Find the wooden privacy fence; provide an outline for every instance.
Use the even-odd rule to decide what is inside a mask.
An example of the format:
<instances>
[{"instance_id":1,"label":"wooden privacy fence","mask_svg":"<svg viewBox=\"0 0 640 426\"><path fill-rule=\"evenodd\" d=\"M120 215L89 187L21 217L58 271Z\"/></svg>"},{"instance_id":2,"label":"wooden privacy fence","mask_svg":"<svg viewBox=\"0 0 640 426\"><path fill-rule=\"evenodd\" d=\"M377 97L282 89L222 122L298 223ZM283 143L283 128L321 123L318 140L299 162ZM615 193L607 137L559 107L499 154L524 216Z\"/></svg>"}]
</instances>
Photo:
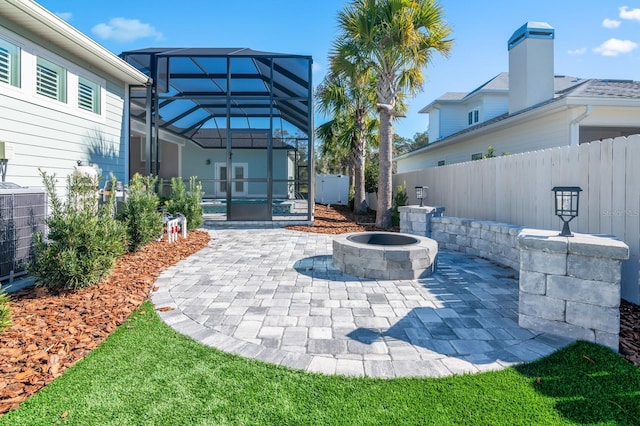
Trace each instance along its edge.
<instances>
[{"instance_id":1,"label":"wooden privacy fence","mask_svg":"<svg viewBox=\"0 0 640 426\"><path fill-rule=\"evenodd\" d=\"M413 187L423 185L429 186L425 205L445 207L444 215L509 223L530 228L560 230L562 223L554 213L553 194L551 190L554 186L581 186L579 216L569 223L573 232L596 234L613 234L630 247L630 258L622 264L622 298L640 304L640 134L573 146L567 146L445 166L393 175L394 192L399 185L406 184L410 204L418 204Z\"/></svg>"}]
</instances>

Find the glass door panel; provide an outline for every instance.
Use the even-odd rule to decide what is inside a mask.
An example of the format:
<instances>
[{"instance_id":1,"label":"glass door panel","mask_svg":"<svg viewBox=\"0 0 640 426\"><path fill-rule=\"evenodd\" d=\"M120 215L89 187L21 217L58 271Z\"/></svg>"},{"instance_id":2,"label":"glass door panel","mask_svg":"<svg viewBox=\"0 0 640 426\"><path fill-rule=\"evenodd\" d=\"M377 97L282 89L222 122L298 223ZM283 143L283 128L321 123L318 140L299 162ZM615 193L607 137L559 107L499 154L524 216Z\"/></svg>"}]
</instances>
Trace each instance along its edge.
<instances>
[{"instance_id":1,"label":"glass door panel","mask_svg":"<svg viewBox=\"0 0 640 426\"><path fill-rule=\"evenodd\" d=\"M231 131L227 149L228 155L227 166L231 168L231 175L228 180L232 194L226 194L228 220L247 221L272 221L272 194L270 181L271 171L271 143L270 132L263 130L246 129Z\"/></svg>"}]
</instances>

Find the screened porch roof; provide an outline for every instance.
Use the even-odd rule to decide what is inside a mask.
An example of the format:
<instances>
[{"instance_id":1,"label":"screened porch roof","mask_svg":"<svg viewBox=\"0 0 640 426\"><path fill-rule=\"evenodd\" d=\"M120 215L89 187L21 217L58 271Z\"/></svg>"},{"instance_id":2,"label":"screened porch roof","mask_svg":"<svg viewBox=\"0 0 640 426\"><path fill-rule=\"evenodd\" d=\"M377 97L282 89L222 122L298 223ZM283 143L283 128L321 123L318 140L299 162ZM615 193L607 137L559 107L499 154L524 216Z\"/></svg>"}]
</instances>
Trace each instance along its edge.
<instances>
[{"instance_id":1,"label":"screened porch roof","mask_svg":"<svg viewBox=\"0 0 640 426\"><path fill-rule=\"evenodd\" d=\"M226 140L227 129L240 129L249 131L263 129L280 130L280 134L309 136L312 130L311 113L311 57L258 51L244 48L150 48L121 53L121 57L139 70L152 77L158 100L158 111L151 110L153 115L159 117L159 127L192 140L204 147L226 146L219 140L213 140L211 136L217 133ZM144 99L132 99L132 114L142 120L146 111Z\"/></svg>"}]
</instances>

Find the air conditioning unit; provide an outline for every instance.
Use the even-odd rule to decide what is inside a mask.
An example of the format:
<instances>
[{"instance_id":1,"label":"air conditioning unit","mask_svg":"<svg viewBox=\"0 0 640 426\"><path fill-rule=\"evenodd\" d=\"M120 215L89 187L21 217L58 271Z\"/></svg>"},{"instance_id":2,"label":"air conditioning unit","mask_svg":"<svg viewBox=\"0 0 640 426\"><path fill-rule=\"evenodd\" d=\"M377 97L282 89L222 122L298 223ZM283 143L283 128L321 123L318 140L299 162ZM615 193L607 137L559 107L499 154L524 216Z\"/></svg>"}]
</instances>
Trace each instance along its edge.
<instances>
[{"instance_id":1,"label":"air conditioning unit","mask_svg":"<svg viewBox=\"0 0 640 426\"><path fill-rule=\"evenodd\" d=\"M47 212L47 197L43 190L21 187L13 183L5 182L0 182L0 281L4 281L27 273L26 266L33 256L33 233L38 232L44 232Z\"/></svg>"}]
</instances>

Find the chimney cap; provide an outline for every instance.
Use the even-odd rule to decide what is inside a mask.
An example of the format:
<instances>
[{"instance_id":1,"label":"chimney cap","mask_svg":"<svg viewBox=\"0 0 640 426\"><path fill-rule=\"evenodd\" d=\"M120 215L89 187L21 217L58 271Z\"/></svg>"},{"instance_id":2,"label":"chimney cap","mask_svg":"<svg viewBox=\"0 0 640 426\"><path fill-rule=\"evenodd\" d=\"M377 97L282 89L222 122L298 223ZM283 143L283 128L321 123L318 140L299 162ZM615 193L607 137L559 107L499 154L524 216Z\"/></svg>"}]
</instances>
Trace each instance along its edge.
<instances>
[{"instance_id":1,"label":"chimney cap","mask_svg":"<svg viewBox=\"0 0 640 426\"><path fill-rule=\"evenodd\" d=\"M552 26L545 22L533 22L531 21L526 23L515 31L508 42L508 50L510 50L521 42L528 38L549 39L553 40L555 31Z\"/></svg>"}]
</instances>

